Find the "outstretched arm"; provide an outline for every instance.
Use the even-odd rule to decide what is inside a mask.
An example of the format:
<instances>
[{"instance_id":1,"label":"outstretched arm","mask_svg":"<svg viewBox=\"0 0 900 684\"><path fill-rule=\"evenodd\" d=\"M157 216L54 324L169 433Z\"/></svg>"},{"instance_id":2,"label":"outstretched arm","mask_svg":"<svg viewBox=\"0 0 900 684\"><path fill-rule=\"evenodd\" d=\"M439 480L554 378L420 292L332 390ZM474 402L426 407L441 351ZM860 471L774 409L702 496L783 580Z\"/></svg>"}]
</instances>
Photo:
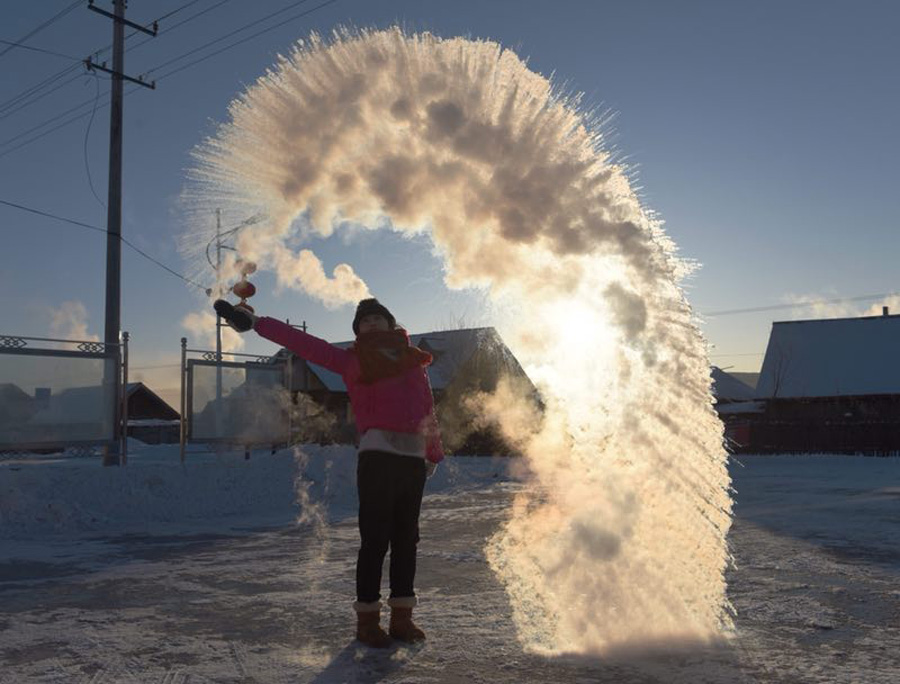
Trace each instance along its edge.
<instances>
[{"instance_id":1,"label":"outstretched arm","mask_svg":"<svg viewBox=\"0 0 900 684\"><path fill-rule=\"evenodd\" d=\"M254 329L259 335L284 347L303 359L322 366L337 373L343 374L353 354L346 350L331 344L326 341L292 327L286 323L269 317L260 317L255 320Z\"/></svg>"}]
</instances>

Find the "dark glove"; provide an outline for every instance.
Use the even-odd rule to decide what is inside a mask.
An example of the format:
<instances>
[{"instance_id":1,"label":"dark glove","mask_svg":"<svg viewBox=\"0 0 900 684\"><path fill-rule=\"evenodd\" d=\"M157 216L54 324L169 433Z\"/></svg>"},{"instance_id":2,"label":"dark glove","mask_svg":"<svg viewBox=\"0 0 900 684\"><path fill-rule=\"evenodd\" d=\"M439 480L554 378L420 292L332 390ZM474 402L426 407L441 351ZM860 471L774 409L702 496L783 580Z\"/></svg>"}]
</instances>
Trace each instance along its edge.
<instances>
[{"instance_id":1,"label":"dark glove","mask_svg":"<svg viewBox=\"0 0 900 684\"><path fill-rule=\"evenodd\" d=\"M254 327L257 317L247 309L239 305L235 306L225 300L215 300L213 307L218 315L225 320L228 325L240 333L248 331Z\"/></svg>"}]
</instances>

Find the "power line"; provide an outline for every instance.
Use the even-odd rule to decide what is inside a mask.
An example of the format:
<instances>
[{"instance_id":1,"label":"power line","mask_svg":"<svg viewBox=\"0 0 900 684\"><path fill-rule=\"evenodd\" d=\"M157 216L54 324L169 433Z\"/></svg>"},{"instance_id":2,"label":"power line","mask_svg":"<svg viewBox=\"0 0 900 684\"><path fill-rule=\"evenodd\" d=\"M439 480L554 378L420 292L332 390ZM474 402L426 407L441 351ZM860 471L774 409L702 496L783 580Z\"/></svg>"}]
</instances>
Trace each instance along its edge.
<instances>
[{"instance_id":1,"label":"power line","mask_svg":"<svg viewBox=\"0 0 900 684\"><path fill-rule=\"evenodd\" d=\"M46 136L55 131L60 129L88 116L91 112L85 111L66 120L50 129L36 135L7 150L0 152L0 158L1 158ZM106 107L109 103L108 101L99 106L101 108Z\"/></svg>"},{"instance_id":2,"label":"power line","mask_svg":"<svg viewBox=\"0 0 900 684\"><path fill-rule=\"evenodd\" d=\"M251 27L285 12L309 1L310 0L298 0L291 4L266 16L244 25L230 32L192 49L178 56L168 60L152 68L146 72L148 74L159 70L182 59L244 31Z\"/></svg>"},{"instance_id":3,"label":"power line","mask_svg":"<svg viewBox=\"0 0 900 684\"><path fill-rule=\"evenodd\" d=\"M41 48L23 45L23 44L0 39L0 44L2 44L27 50L37 52L71 60L81 62L82 60L73 56Z\"/></svg>"},{"instance_id":4,"label":"power line","mask_svg":"<svg viewBox=\"0 0 900 684\"><path fill-rule=\"evenodd\" d=\"M336 2L338 0L329 0L319 5L286 19L271 27L262 30L228 45L214 52L172 70L158 77L157 81L189 68L260 35L276 29ZM47 130L37 134L10 148L0 153L1 158L89 115L87 110L81 113L73 116ZM92 100L89 99L1 143L0 147L13 144L29 134L34 132L56 121L77 110L92 104ZM262 21L301 4L309 0L301 0L284 9L244 26L202 46L206 47L242 31ZM171 64L198 50L196 49L156 66L144 74L161 69L165 65ZM213 9L230 0L221 0L216 5L206 10ZM199 15L195 15L181 22L185 23ZM99 105L100 108L105 107L109 102ZM125 95L135 91L133 89Z\"/></svg>"},{"instance_id":5,"label":"power line","mask_svg":"<svg viewBox=\"0 0 900 684\"><path fill-rule=\"evenodd\" d=\"M73 112L86 106L90 106L93 102L93 97L88 99L34 126L6 140L0 142L0 148L14 143L21 138L46 126L60 119Z\"/></svg>"},{"instance_id":6,"label":"power line","mask_svg":"<svg viewBox=\"0 0 900 684\"><path fill-rule=\"evenodd\" d=\"M91 113L90 119L86 128L83 146L83 152L85 169L89 186L93 195L100 205L105 209L107 208L106 204L101 200L94 187L90 170L88 154L88 142L91 129L100 95L100 79L96 72L92 71L94 77L96 92L94 103L94 107Z\"/></svg>"},{"instance_id":7,"label":"power line","mask_svg":"<svg viewBox=\"0 0 900 684\"><path fill-rule=\"evenodd\" d=\"M60 216L15 203L6 200L0 199L0 204L6 205L12 207L34 214L105 234L107 234L107 230L90 224ZM133 244L125 238L120 235L118 239L137 253L173 275L205 292L206 288L169 267L148 254Z\"/></svg>"},{"instance_id":8,"label":"power line","mask_svg":"<svg viewBox=\"0 0 900 684\"><path fill-rule=\"evenodd\" d=\"M310 9L288 18L275 25L252 34L211 53L180 67L176 68L157 77L157 81L189 68L219 54L261 35L277 29L292 21L306 16L329 5L336 3L339 0L326 0L326 1ZM306 2L309 0L300 0L300 2L295 3L292 7ZM153 71L161 67L154 68L149 71Z\"/></svg>"},{"instance_id":9,"label":"power line","mask_svg":"<svg viewBox=\"0 0 900 684\"><path fill-rule=\"evenodd\" d=\"M78 73L52 89L40 92L81 65L83 59L65 56L75 61L79 64L69 67L48 77L42 81L28 88L14 97L0 104L0 120L14 114L49 95L77 79ZM162 34L187 23L231 0L220 0L212 6L160 32ZM190 0L190 1L156 19L154 23L164 20L195 4L202 0ZM91 53L92 57L96 59L102 54L110 49L110 44ZM133 50L152 40L151 37L130 48ZM126 36L126 39L140 32L136 30ZM35 129L28 130L15 138L26 135ZM69 122L78 121L79 116ZM45 51L35 48L28 48L40 51Z\"/></svg>"},{"instance_id":10,"label":"power line","mask_svg":"<svg viewBox=\"0 0 900 684\"><path fill-rule=\"evenodd\" d=\"M45 28L51 25L73 10L81 4L81 0L75 0L52 17L35 28L0 52L0 58L16 47L23 47L22 44Z\"/></svg>"},{"instance_id":11,"label":"power line","mask_svg":"<svg viewBox=\"0 0 900 684\"><path fill-rule=\"evenodd\" d=\"M167 13L158 17L155 21L157 22L162 21L176 14L201 1L202 0L190 0L190 1Z\"/></svg>"},{"instance_id":12,"label":"power line","mask_svg":"<svg viewBox=\"0 0 900 684\"><path fill-rule=\"evenodd\" d=\"M79 73L73 75L55 87L42 93L37 95L29 100L23 102L0 115L0 120L7 118L28 107L69 84L77 80L82 75Z\"/></svg>"},{"instance_id":13,"label":"power line","mask_svg":"<svg viewBox=\"0 0 900 684\"><path fill-rule=\"evenodd\" d=\"M232 0L220 0L211 6L198 12L183 20L171 26L162 28L158 32L157 37L164 35L206 14L231 1ZM192 1L178 9L163 16L156 20L158 22L195 3L197 0ZM132 50L142 46L152 40L148 38L143 41L131 47Z\"/></svg>"},{"instance_id":14,"label":"power line","mask_svg":"<svg viewBox=\"0 0 900 684\"><path fill-rule=\"evenodd\" d=\"M700 315L707 317L712 317L762 312L800 308L807 308L825 304L832 304L858 302L884 299L893 296L897 296L897 293L880 293L882 294L867 295L830 299L826 299L799 303L771 305L707 312Z\"/></svg>"},{"instance_id":15,"label":"power line","mask_svg":"<svg viewBox=\"0 0 900 684\"><path fill-rule=\"evenodd\" d=\"M5 111L32 95L38 92L44 87L49 85L79 68L79 65L72 65L48 77L39 83L29 87L15 96L7 100L0 104L0 112Z\"/></svg>"}]
</instances>

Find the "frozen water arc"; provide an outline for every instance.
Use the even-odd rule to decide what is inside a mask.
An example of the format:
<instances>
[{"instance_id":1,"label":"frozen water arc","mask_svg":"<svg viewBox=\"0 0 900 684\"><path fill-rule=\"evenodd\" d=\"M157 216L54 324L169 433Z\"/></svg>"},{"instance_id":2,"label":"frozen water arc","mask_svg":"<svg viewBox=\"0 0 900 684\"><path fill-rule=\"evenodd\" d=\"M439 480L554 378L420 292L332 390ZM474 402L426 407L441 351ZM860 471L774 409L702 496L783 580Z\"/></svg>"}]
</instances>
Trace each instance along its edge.
<instances>
[{"instance_id":1,"label":"frozen water arc","mask_svg":"<svg viewBox=\"0 0 900 684\"><path fill-rule=\"evenodd\" d=\"M678 283L685 270L661 227L647 217L621 168L612 162L598 130L576 104L507 49L491 42L388 30L340 31L329 42L313 35L231 103L230 120L197 150L186 197L201 226L215 207L226 207L230 216L267 216L239 233L238 252L276 273L280 286L301 288L330 306L356 302L369 288L346 263L328 275L312 251L290 249L297 236L328 236L343 221L410 234L427 232L443 260L445 281L449 287L484 287L497 305L497 325L542 392L545 408L539 415L514 385L504 383L495 394L470 399L481 420L494 422L523 451L532 485L516 499L508 522L488 544L488 559L509 592L519 633L528 646L548 652L602 653L613 646L651 641L715 639L731 626L724 582L731 509L721 427L712 409L706 348ZM188 253L207 245L209 227L187 232L184 242Z\"/></svg>"}]
</instances>

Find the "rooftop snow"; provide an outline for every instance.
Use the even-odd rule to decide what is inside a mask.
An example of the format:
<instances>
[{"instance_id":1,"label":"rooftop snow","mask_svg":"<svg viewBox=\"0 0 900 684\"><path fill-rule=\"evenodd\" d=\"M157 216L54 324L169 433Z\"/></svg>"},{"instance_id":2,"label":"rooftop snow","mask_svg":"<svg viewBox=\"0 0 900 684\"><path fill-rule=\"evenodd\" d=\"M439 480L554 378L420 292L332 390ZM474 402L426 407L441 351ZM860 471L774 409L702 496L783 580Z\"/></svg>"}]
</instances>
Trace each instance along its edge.
<instances>
[{"instance_id":1,"label":"rooftop snow","mask_svg":"<svg viewBox=\"0 0 900 684\"><path fill-rule=\"evenodd\" d=\"M900 394L900 315L873 317L774 322L756 392L758 398L789 398Z\"/></svg>"}]
</instances>

